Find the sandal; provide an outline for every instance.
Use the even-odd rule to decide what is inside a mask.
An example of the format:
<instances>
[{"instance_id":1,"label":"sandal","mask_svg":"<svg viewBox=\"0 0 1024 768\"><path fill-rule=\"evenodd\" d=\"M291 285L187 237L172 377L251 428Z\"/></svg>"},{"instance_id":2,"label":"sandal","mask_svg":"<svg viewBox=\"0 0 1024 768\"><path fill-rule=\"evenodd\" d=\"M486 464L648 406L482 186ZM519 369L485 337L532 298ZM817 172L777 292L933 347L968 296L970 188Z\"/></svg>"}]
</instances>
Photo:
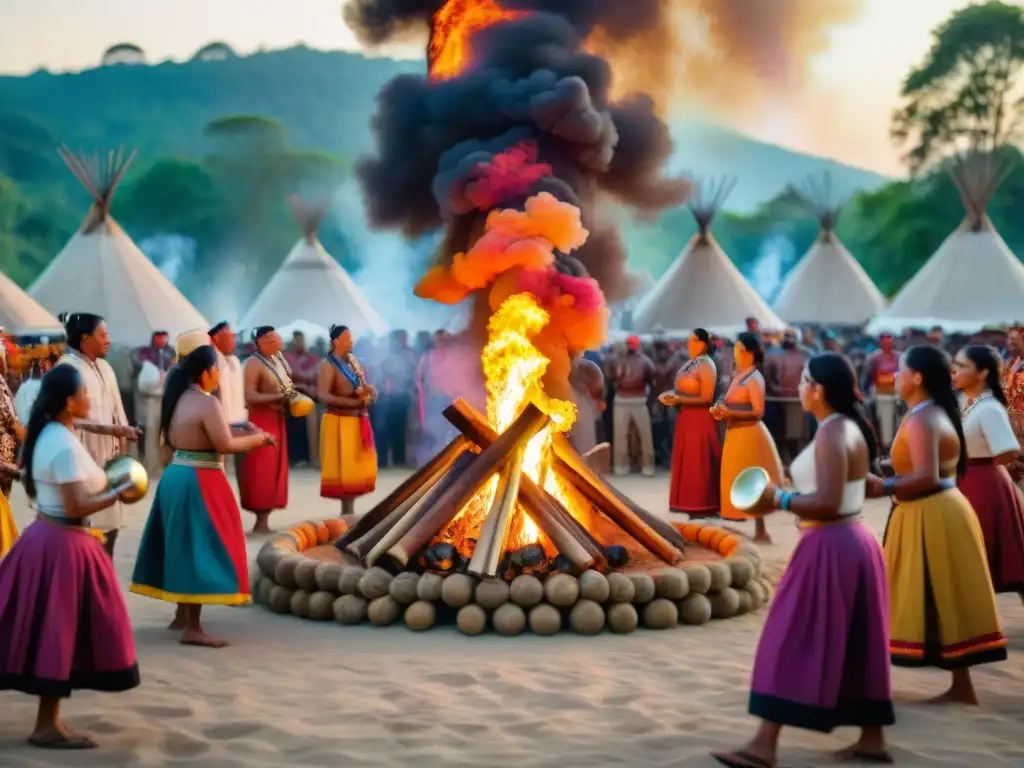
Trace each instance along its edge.
<instances>
[{"instance_id":1,"label":"sandal","mask_svg":"<svg viewBox=\"0 0 1024 768\"><path fill-rule=\"evenodd\" d=\"M81 735L67 735L54 732L42 734L34 734L28 738L28 744L36 748L56 750L84 750L97 748L97 743L87 736Z\"/></svg>"},{"instance_id":2,"label":"sandal","mask_svg":"<svg viewBox=\"0 0 1024 768\"><path fill-rule=\"evenodd\" d=\"M728 768L776 768L776 764L750 754L741 750L739 751L724 753L712 753L711 756L717 761Z\"/></svg>"}]
</instances>

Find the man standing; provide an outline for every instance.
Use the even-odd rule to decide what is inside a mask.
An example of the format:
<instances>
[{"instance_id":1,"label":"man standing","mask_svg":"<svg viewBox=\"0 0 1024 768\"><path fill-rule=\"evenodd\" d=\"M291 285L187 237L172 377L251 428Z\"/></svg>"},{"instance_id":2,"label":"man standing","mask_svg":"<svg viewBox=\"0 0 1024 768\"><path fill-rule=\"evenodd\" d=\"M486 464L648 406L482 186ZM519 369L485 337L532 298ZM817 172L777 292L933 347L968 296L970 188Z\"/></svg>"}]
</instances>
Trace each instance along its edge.
<instances>
[{"instance_id":1,"label":"man standing","mask_svg":"<svg viewBox=\"0 0 1024 768\"><path fill-rule=\"evenodd\" d=\"M89 396L90 409L87 423L75 425L80 440L94 460L101 466L114 457L125 453L127 440L138 440L138 430L129 426L114 371L105 359L110 347L109 333L104 318L88 313L75 313L63 317L67 341L67 353L57 362L70 365L76 369ZM88 525L105 533L104 547L112 558L123 515L123 505L118 501L111 507L88 518Z\"/></svg>"},{"instance_id":2,"label":"man standing","mask_svg":"<svg viewBox=\"0 0 1024 768\"><path fill-rule=\"evenodd\" d=\"M139 445L142 460L150 473L156 475L160 472L159 429L161 404L164 381L168 372L175 362L175 353L169 344L169 336L166 331L158 330L151 335L151 345L137 349L134 359L137 373L134 403L135 418L144 430L143 438Z\"/></svg>"},{"instance_id":3,"label":"man standing","mask_svg":"<svg viewBox=\"0 0 1024 768\"><path fill-rule=\"evenodd\" d=\"M613 422L613 432L614 474L619 475L628 475L630 470L629 439L630 426L635 424L640 440L642 471L645 476L653 476L655 472L654 451L651 416L648 407L648 395L654 383L655 366L652 360L640 351L640 338L631 335L627 340L627 349L624 357L613 362L611 366L611 380L615 387Z\"/></svg>"},{"instance_id":4,"label":"man standing","mask_svg":"<svg viewBox=\"0 0 1024 768\"><path fill-rule=\"evenodd\" d=\"M409 347L407 333L403 330L395 330L390 335L390 348L380 367L382 386L379 390L377 405L379 410L377 440L378 460L381 467L387 467L389 456L394 467L406 466L407 430L413 401L415 377L418 363L416 352Z\"/></svg>"},{"instance_id":5,"label":"man standing","mask_svg":"<svg viewBox=\"0 0 1024 768\"><path fill-rule=\"evenodd\" d=\"M320 361L316 355L309 351L304 334L300 331L294 331L292 340L284 354L292 373L292 379L295 389L315 400L317 387L317 373ZM318 423L315 409L306 416L299 418L287 417L288 452L291 465L296 467L307 466L314 461L318 451Z\"/></svg>"},{"instance_id":6,"label":"man standing","mask_svg":"<svg viewBox=\"0 0 1024 768\"><path fill-rule=\"evenodd\" d=\"M772 356L770 374L772 380L769 387L770 392L778 399L778 411L781 417L776 441L783 450L783 457L787 468L800 452L805 438L805 416L799 398L799 384L809 356L798 344L796 330L788 329L783 335L781 352Z\"/></svg>"},{"instance_id":7,"label":"man standing","mask_svg":"<svg viewBox=\"0 0 1024 768\"><path fill-rule=\"evenodd\" d=\"M256 516L253 533L269 533L269 516L273 510L287 508L289 470L285 418L288 396L294 392L289 366L281 353L283 343L280 336L272 326L262 326L253 330L252 337L256 350L243 367L246 406L251 424L275 438L273 443L250 451L240 461L238 474L241 507Z\"/></svg>"},{"instance_id":8,"label":"man standing","mask_svg":"<svg viewBox=\"0 0 1024 768\"><path fill-rule=\"evenodd\" d=\"M865 367L862 384L862 391L873 397L875 419L882 448L887 454L890 449L895 435L897 414L896 377L899 368L900 356L894 347L894 336L890 333L884 333L879 336L880 349L869 358Z\"/></svg>"},{"instance_id":9,"label":"man standing","mask_svg":"<svg viewBox=\"0 0 1024 768\"><path fill-rule=\"evenodd\" d=\"M210 328L209 335L217 355L217 364L220 374L220 382L217 394L229 423L235 426L245 424L248 420L245 399L245 390L241 363L235 354L236 342L235 333L227 322L221 322Z\"/></svg>"}]
</instances>

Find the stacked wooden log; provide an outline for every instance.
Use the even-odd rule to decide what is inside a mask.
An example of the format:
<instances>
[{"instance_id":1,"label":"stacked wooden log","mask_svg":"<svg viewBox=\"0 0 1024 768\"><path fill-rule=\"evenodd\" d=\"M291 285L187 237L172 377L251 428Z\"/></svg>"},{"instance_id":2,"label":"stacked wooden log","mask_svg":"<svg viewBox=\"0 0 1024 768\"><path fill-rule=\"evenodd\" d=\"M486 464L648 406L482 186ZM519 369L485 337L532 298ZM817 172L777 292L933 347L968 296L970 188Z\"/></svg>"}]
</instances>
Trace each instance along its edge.
<instances>
[{"instance_id":1,"label":"stacked wooden log","mask_svg":"<svg viewBox=\"0 0 1024 768\"><path fill-rule=\"evenodd\" d=\"M567 628L585 636L607 631L624 634L643 626L661 630L680 624L695 625L739 615L761 608L771 598L771 586L763 579L761 553L751 542L741 542L733 533L714 526L689 523L672 528L695 545L713 549L724 557L720 561L648 571L603 573L591 568L578 574L556 573L545 576L519 575L511 581L468 574L403 571L396 574L380 567L337 561L319 561L302 553L304 549L324 543L322 529L337 530L345 521L335 520L304 524L270 539L259 552L253 590L255 601L275 612L348 625L366 622L382 627L402 622L410 629L420 631L438 624L454 623L463 634L477 635L489 630L509 636L529 631L548 636ZM321 535L309 536L310 529Z\"/></svg>"}]
</instances>

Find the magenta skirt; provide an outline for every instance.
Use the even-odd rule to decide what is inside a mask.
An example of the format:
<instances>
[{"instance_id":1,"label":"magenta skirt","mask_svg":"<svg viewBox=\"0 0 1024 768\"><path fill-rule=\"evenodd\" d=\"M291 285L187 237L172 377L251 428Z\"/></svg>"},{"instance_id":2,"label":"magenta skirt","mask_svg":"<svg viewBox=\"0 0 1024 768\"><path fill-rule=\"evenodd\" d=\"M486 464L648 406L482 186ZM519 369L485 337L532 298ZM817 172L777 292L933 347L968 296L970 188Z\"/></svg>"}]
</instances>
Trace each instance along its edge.
<instances>
[{"instance_id":1,"label":"magenta skirt","mask_svg":"<svg viewBox=\"0 0 1024 768\"><path fill-rule=\"evenodd\" d=\"M883 551L871 531L859 521L805 529L773 599L757 650L750 699L749 713L770 722L827 733L840 726L885 726L894 723L889 654L889 596Z\"/></svg>"},{"instance_id":2,"label":"magenta skirt","mask_svg":"<svg viewBox=\"0 0 1024 768\"><path fill-rule=\"evenodd\" d=\"M125 691L139 686L140 680L133 637L126 604L111 561L97 538L78 528L38 520L28 527L0 564L0 690L15 690L38 696L68 697L73 690L88 689L109 692Z\"/></svg>"}]
</instances>

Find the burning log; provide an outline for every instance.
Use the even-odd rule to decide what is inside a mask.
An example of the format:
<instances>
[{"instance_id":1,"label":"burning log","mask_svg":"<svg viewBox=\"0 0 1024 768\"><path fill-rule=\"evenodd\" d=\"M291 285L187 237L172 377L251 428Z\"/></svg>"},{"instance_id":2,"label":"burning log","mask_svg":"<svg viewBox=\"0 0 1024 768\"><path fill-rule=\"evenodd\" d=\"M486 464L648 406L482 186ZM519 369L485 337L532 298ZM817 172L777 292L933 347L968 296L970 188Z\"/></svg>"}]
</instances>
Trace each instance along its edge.
<instances>
[{"instance_id":1,"label":"burning log","mask_svg":"<svg viewBox=\"0 0 1024 768\"><path fill-rule=\"evenodd\" d=\"M523 452L521 447L506 465L501 474L497 491L475 547L468 569L471 574L482 577L493 577L497 575L499 565L506 548L522 476Z\"/></svg>"},{"instance_id":2,"label":"burning log","mask_svg":"<svg viewBox=\"0 0 1024 768\"><path fill-rule=\"evenodd\" d=\"M390 515L369 534L355 544L363 550L359 553L367 567L372 566L400 540L430 508L456 481L460 474L468 468L476 457L470 453L463 453L443 475L439 472L433 479ZM351 548L352 554L358 554Z\"/></svg>"},{"instance_id":3,"label":"burning log","mask_svg":"<svg viewBox=\"0 0 1024 768\"><path fill-rule=\"evenodd\" d=\"M553 451L560 464L558 470L569 469L562 474L607 516L644 547L672 565L682 557L682 552L657 530L659 526L650 521L651 516L641 516L628 504L600 477L592 470L563 435L555 435L553 441Z\"/></svg>"},{"instance_id":4,"label":"burning log","mask_svg":"<svg viewBox=\"0 0 1024 768\"><path fill-rule=\"evenodd\" d=\"M430 487L437 477L450 470L455 461L469 448L470 442L466 437L459 435L383 500L357 520L354 524L335 544L338 549L344 551L352 544L363 537L386 519L389 515L421 489Z\"/></svg>"},{"instance_id":5,"label":"burning log","mask_svg":"<svg viewBox=\"0 0 1024 768\"><path fill-rule=\"evenodd\" d=\"M526 443L548 424L549 418L533 404L529 404L515 422L488 447L472 459L464 471L450 474L455 479L436 500L425 506L422 515L388 552L389 556L406 568L434 534L451 521L463 506L495 472L500 469L514 451L525 448Z\"/></svg>"},{"instance_id":6,"label":"burning log","mask_svg":"<svg viewBox=\"0 0 1024 768\"><path fill-rule=\"evenodd\" d=\"M446 462L435 467L433 472L429 474L418 488L364 535L349 544L345 549L354 556L366 561L367 566L372 565L369 554L385 539L395 543L389 535L406 517L410 517L422 500L434 493L439 484L450 485L453 472L459 465L464 466L473 458L473 454L462 452L451 465ZM373 559L374 563L379 557L380 552ZM402 533L406 530L406 526L401 526Z\"/></svg>"},{"instance_id":7,"label":"burning log","mask_svg":"<svg viewBox=\"0 0 1024 768\"><path fill-rule=\"evenodd\" d=\"M603 564L604 560L602 547L571 514L555 499L525 474L520 480L520 499L532 518L565 557L578 567L582 567L582 561L570 553L570 549L577 552L582 549L593 563ZM485 449L498 439L498 435L483 416L465 400L458 398L444 412L445 418L481 449ZM566 535L576 541L576 547L566 542Z\"/></svg>"}]
</instances>

